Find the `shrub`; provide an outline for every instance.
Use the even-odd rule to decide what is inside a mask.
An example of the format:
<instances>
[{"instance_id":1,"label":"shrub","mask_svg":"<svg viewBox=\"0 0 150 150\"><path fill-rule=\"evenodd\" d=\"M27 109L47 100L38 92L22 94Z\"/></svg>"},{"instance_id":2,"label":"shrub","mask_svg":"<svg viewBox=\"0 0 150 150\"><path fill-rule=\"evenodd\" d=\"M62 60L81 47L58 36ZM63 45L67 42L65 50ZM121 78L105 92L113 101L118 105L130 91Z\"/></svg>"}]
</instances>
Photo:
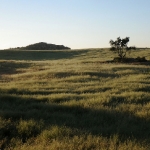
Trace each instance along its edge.
<instances>
[{"instance_id":1,"label":"shrub","mask_svg":"<svg viewBox=\"0 0 150 150\"><path fill-rule=\"evenodd\" d=\"M122 60L122 58L118 57L116 57L112 60L115 62L121 62Z\"/></svg>"},{"instance_id":2,"label":"shrub","mask_svg":"<svg viewBox=\"0 0 150 150\"><path fill-rule=\"evenodd\" d=\"M137 57L135 60L138 62L146 62L147 61L145 57Z\"/></svg>"}]
</instances>

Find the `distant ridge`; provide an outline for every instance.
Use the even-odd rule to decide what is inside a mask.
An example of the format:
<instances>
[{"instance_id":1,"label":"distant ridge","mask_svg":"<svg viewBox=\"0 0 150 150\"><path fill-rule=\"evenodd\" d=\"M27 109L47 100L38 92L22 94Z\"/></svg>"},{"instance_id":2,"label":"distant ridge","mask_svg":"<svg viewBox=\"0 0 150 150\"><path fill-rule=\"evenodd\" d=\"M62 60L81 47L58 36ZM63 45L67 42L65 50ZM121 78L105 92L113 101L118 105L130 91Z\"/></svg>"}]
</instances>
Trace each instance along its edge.
<instances>
[{"instance_id":1,"label":"distant ridge","mask_svg":"<svg viewBox=\"0 0 150 150\"><path fill-rule=\"evenodd\" d=\"M21 50L57 50L70 49L69 47L65 47L64 45L60 45L50 44L44 42L41 42L33 44L23 47L10 48L10 49Z\"/></svg>"}]
</instances>

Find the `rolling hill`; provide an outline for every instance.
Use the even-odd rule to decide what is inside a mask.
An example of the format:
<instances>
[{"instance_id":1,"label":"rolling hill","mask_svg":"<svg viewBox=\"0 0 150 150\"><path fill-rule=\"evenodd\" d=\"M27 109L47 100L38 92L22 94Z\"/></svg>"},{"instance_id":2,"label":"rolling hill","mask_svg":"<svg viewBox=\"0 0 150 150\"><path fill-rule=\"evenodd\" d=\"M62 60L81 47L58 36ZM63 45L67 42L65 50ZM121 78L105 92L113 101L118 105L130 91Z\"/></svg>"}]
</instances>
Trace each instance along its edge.
<instances>
[{"instance_id":1,"label":"rolling hill","mask_svg":"<svg viewBox=\"0 0 150 150\"><path fill-rule=\"evenodd\" d=\"M59 50L70 49L70 48L63 45L49 44L45 42L38 42L40 43L31 44L27 46L23 47L10 48L15 50L17 49L18 50Z\"/></svg>"}]
</instances>

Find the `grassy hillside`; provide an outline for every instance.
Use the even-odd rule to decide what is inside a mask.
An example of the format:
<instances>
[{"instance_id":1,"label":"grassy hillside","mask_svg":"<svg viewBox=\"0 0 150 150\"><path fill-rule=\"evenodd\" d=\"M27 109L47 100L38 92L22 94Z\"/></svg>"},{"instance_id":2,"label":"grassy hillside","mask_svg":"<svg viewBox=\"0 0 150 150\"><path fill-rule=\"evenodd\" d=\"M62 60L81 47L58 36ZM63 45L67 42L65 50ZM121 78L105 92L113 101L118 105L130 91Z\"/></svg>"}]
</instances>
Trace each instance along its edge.
<instances>
[{"instance_id":1,"label":"grassy hillside","mask_svg":"<svg viewBox=\"0 0 150 150\"><path fill-rule=\"evenodd\" d=\"M46 150L55 150L59 149L64 150L126 150L148 150L150 146L150 65L136 64L104 63L108 60L112 60L115 55L106 49L88 49L84 50L58 51L0 51L0 149L33 150L31 149ZM132 52L130 55L134 57L143 56L150 60L150 50L141 49Z\"/></svg>"}]
</instances>

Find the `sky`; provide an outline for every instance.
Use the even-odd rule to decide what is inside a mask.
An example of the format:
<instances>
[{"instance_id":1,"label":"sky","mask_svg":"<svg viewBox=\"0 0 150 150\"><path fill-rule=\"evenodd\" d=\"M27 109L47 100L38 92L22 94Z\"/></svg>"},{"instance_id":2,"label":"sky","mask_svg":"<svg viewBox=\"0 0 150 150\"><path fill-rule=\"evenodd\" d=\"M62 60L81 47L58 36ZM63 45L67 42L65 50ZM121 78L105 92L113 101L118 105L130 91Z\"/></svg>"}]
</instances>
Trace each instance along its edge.
<instances>
[{"instance_id":1,"label":"sky","mask_svg":"<svg viewBox=\"0 0 150 150\"><path fill-rule=\"evenodd\" d=\"M19 47L40 42L43 42L67 46L73 49L96 48L101 48L110 47L109 43L110 39L114 40L118 37L124 38L129 36L130 38L129 46L144 47L150 47L150 0L0 0L0 49Z\"/></svg>"}]
</instances>

